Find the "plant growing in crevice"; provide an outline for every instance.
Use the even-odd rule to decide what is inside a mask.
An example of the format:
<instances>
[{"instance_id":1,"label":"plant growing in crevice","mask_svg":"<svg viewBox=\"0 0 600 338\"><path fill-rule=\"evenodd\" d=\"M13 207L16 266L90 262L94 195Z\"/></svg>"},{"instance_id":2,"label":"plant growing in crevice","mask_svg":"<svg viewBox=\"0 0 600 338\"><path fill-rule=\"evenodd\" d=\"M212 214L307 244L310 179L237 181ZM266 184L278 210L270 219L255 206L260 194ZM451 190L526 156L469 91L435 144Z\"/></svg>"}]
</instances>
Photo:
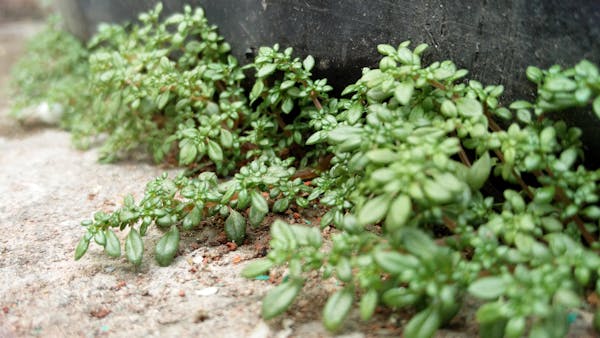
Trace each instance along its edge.
<instances>
[{"instance_id":1,"label":"plant growing in crevice","mask_svg":"<svg viewBox=\"0 0 600 338\"><path fill-rule=\"evenodd\" d=\"M527 69L527 77L539 87L534 102L519 100L505 106L500 103L503 86L487 86L466 78L468 72L449 61L421 63L427 45L378 45L382 58L377 69L364 69L362 77L334 99L325 80L312 80L313 57L294 58L292 48L262 47L253 63L242 67L228 52L228 47L197 9L159 21L159 8L141 16L142 26L106 26L90 44L90 65L99 130L110 135L105 147L109 158L136 145L147 145L156 160L168 160L177 144L179 164L189 166L188 176L160 177L148 184L144 197L137 203L129 196L114 213L99 213L83 224L87 229L76 250L76 260L82 257L93 240L111 257L121 257L121 244L112 229L130 230L125 242L125 255L133 265L142 263L143 237L152 224L165 231L154 252L159 265L168 265L175 257L181 231L191 231L207 218L222 217L228 239L242 245L247 225L262 226L269 212L280 213L292 208L325 207L320 226L336 226L328 246L318 228L276 222L271 225L271 249L266 258L249 263L242 275L254 278L277 266L287 266L288 278L268 293L263 302L263 317L272 318L285 312L299 294L309 275L337 279L341 288L330 296L323 310L324 326L333 331L340 329L355 303L363 320L372 318L378 306L415 311L404 330L405 337L427 337L454 318L468 294L483 301L476 315L482 337L519 337L528 332L531 337L562 335L568 330L567 314L582 305L586 295L600 292L598 246L598 171L582 165L581 130L552 118L554 112L576 107L600 113L600 78L596 65L584 60L572 68ZM246 73L254 71L255 83L247 94L240 84Z\"/></svg>"},{"instance_id":2,"label":"plant growing in crevice","mask_svg":"<svg viewBox=\"0 0 600 338\"><path fill-rule=\"evenodd\" d=\"M411 52L404 43L397 48L381 44L378 49L384 56L379 69L365 70L361 79L343 92L353 96L345 111L338 115L338 126L325 134L333 156L331 171L312 181L317 184L311 198L333 207L323 218L325 225L333 222L341 232L332 237L333 247L325 252L294 240L302 230L291 228L296 236L283 236L281 230L272 230L272 250L267 259L251 263L243 273L248 277L263 273L274 265L289 264L290 281L270 292L299 288L307 270L318 270L324 278L335 277L346 286L330 297L324 309L324 324L331 329L338 329L358 295L361 317L369 319L378 303L395 308L412 307L420 310L405 327L404 334L408 337L429 336L455 315L466 293L487 301L476 314L484 336L522 336L529 321L531 336L566 333L568 310L580 306L584 290L594 289L599 260L595 251L597 231L597 173L577 164L581 149L579 129L546 118L548 102L560 100L560 108L594 104L598 95L597 68L586 61L562 72L528 69L528 76L539 73L540 97L535 103L516 101L506 108L498 104L502 86L484 86L475 81L457 82L467 74L448 61L422 67L420 61L421 45ZM267 294L262 313L266 317L285 311L294 297L282 302ZM488 194L484 186L492 174L503 180L503 195ZM495 122L495 116L509 121L514 112L518 120L510 123L505 131ZM557 79L571 84L560 88L552 83ZM331 183L352 182L353 189ZM585 99L573 99L587 92ZM529 118L534 114L542 118Z\"/></svg>"}]
</instances>

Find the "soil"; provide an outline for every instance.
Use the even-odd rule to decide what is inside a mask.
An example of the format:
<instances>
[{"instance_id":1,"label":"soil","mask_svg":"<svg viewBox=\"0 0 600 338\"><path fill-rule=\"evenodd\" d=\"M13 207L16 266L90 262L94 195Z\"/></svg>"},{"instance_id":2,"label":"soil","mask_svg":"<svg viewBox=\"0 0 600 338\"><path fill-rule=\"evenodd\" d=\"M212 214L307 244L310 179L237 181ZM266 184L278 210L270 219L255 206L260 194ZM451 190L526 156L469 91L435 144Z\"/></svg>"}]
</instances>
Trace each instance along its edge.
<instances>
[{"instance_id":1,"label":"soil","mask_svg":"<svg viewBox=\"0 0 600 338\"><path fill-rule=\"evenodd\" d=\"M99 164L97 150L79 151L72 147L68 133L57 129L24 127L8 118L7 70L22 51L23 40L40 29L40 24L33 22L0 23L0 234L0 337L279 337L331 337L320 323L320 310L328 295L337 285L309 278L304 293L284 316L266 323L260 317L261 298L283 277L284 271L273 271L269 280L246 280L239 273L248 262L263 255L269 240L267 228L252 229L246 243L236 248L225 241L221 226L208 224L200 231L185 234L177 257L171 266L161 269L152 258L152 249L161 233L153 228L145 238L146 253L144 263L136 269L124 259L110 259L94 244L80 261L73 260L74 249L84 229L78 224L99 210L111 211L118 207L125 195L131 193L139 200L146 182L167 170L145 162L130 160L111 165ZM359 322L357 313L353 312L338 337L399 337L406 315L382 311L367 323ZM450 328L438 332L439 337L476 337L472 307L467 306ZM582 312L570 331L573 337L593 336L589 330L591 314ZM177 170L168 169L172 176Z\"/></svg>"}]
</instances>

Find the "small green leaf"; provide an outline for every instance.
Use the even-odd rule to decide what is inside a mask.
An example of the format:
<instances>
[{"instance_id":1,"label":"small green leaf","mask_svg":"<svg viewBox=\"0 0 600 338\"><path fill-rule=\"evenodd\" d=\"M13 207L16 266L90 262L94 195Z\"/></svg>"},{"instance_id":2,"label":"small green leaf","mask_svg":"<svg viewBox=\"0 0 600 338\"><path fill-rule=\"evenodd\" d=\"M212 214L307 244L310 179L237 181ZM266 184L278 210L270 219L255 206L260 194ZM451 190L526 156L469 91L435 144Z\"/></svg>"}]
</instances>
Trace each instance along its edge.
<instances>
[{"instance_id":1,"label":"small green leaf","mask_svg":"<svg viewBox=\"0 0 600 338\"><path fill-rule=\"evenodd\" d=\"M471 188L474 191L481 189L487 180L491 172L492 166L492 162L488 152L484 152L486 153L473 163L473 164L469 169L467 177L467 183Z\"/></svg>"},{"instance_id":2,"label":"small green leaf","mask_svg":"<svg viewBox=\"0 0 600 338\"><path fill-rule=\"evenodd\" d=\"M370 289L362 295L359 306L360 314L361 319L365 321L369 320L373 315L378 303L378 292L374 289Z\"/></svg>"},{"instance_id":3,"label":"small green leaf","mask_svg":"<svg viewBox=\"0 0 600 338\"><path fill-rule=\"evenodd\" d=\"M285 312L297 296L303 285L303 281L298 279L292 279L279 285L268 292L263 300L262 307L262 315L265 320L271 319Z\"/></svg>"},{"instance_id":4,"label":"small green leaf","mask_svg":"<svg viewBox=\"0 0 600 338\"><path fill-rule=\"evenodd\" d=\"M237 201L237 208L240 210L246 209L250 203L251 200L247 189L243 189L239 191Z\"/></svg>"},{"instance_id":5,"label":"small green leaf","mask_svg":"<svg viewBox=\"0 0 600 338\"><path fill-rule=\"evenodd\" d=\"M190 230L197 226L200 222L202 218L202 209L197 206L196 206L184 217L183 221L182 226L184 230Z\"/></svg>"},{"instance_id":6,"label":"small green leaf","mask_svg":"<svg viewBox=\"0 0 600 338\"><path fill-rule=\"evenodd\" d=\"M539 154L531 153L525 157L524 162L525 168L529 171L533 171L539 169L540 169L540 165L542 164L542 158Z\"/></svg>"},{"instance_id":7,"label":"small green leaf","mask_svg":"<svg viewBox=\"0 0 600 338\"><path fill-rule=\"evenodd\" d=\"M553 300L553 304L563 306L566 308L578 308L581 304L581 300L579 296L573 291L568 289L562 288L557 291L554 295Z\"/></svg>"},{"instance_id":8,"label":"small green leaf","mask_svg":"<svg viewBox=\"0 0 600 338\"><path fill-rule=\"evenodd\" d=\"M453 200L454 194L450 190L445 187L441 185L436 181L430 180L426 180L422 187L423 190L429 199L434 202L438 204L444 204L449 202Z\"/></svg>"},{"instance_id":9,"label":"small green leaf","mask_svg":"<svg viewBox=\"0 0 600 338\"><path fill-rule=\"evenodd\" d=\"M377 223L377 222L381 221L388 211L389 206L391 201L390 195L382 194L370 200L364 205L359 210L357 219L359 224L364 225Z\"/></svg>"},{"instance_id":10,"label":"small green leaf","mask_svg":"<svg viewBox=\"0 0 600 338\"><path fill-rule=\"evenodd\" d=\"M76 248L75 253L75 260L79 260L86 252L89 246L89 239L87 239L84 235L80 240Z\"/></svg>"},{"instance_id":11,"label":"small green leaf","mask_svg":"<svg viewBox=\"0 0 600 338\"><path fill-rule=\"evenodd\" d=\"M139 231L141 236L144 236L146 233L148 227L152 222L152 218L148 216L145 216L140 226L140 230Z\"/></svg>"},{"instance_id":12,"label":"small green leaf","mask_svg":"<svg viewBox=\"0 0 600 338\"><path fill-rule=\"evenodd\" d=\"M104 232L102 231L97 231L93 238L95 242L99 245L104 247L106 244L106 237Z\"/></svg>"},{"instance_id":13,"label":"small green leaf","mask_svg":"<svg viewBox=\"0 0 600 338\"><path fill-rule=\"evenodd\" d=\"M387 251L377 250L373 255L373 257L378 266L379 266L385 271L389 273L396 274L400 274L405 271L409 270L413 270L417 268L420 264L418 259L413 256L405 254L400 253L395 251Z\"/></svg>"},{"instance_id":14,"label":"small green leaf","mask_svg":"<svg viewBox=\"0 0 600 338\"><path fill-rule=\"evenodd\" d=\"M522 100L517 100L519 101L514 101L509 107L509 108L514 110L525 109L529 109L533 107L533 106L530 102Z\"/></svg>"},{"instance_id":15,"label":"small green leaf","mask_svg":"<svg viewBox=\"0 0 600 338\"><path fill-rule=\"evenodd\" d=\"M296 82L292 80L286 80L281 83L280 88L281 90L285 90L290 88L296 84Z\"/></svg>"},{"instance_id":16,"label":"small green leaf","mask_svg":"<svg viewBox=\"0 0 600 338\"><path fill-rule=\"evenodd\" d=\"M215 142L211 140L208 140L207 144L208 150L208 155L211 160L216 163L222 162L223 160L223 153L221 148L218 143Z\"/></svg>"},{"instance_id":17,"label":"small green leaf","mask_svg":"<svg viewBox=\"0 0 600 338\"><path fill-rule=\"evenodd\" d=\"M402 308L410 306L414 304L422 298L419 295L412 292L404 287L397 287L388 290L382 295L382 299L383 303L390 307L395 308Z\"/></svg>"},{"instance_id":18,"label":"small green leaf","mask_svg":"<svg viewBox=\"0 0 600 338\"><path fill-rule=\"evenodd\" d=\"M294 106L294 102L293 102L292 98L289 97L285 99L282 105L282 110L285 114L289 114L292 110Z\"/></svg>"},{"instance_id":19,"label":"small green leaf","mask_svg":"<svg viewBox=\"0 0 600 338\"><path fill-rule=\"evenodd\" d=\"M225 148L231 148L233 145L233 136L231 132L229 130L225 129L221 129L220 134L220 142L224 149Z\"/></svg>"},{"instance_id":20,"label":"small green leaf","mask_svg":"<svg viewBox=\"0 0 600 338\"><path fill-rule=\"evenodd\" d=\"M360 143L360 137L363 130L362 128L356 127L345 126L341 126L329 131L328 135L329 143L336 144L341 143L345 141L358 139Z\"/></svg>"},{"instance_id":21,"label":"small green leaf","mask_svg":"<svg viewBox=\"0 0 600 338\"><path fill-rule=\"evenodd\" d=\"M562 231L563 227L563 226L562 222L555 217L542 217L541 219L541 223L544 228L545 229L549 232L557 232Z\"/></svg>"},{"instance_id":22,"label":"small green leaf","mask_svg":"<svg viewBox=\"0 0 600 338\"><path fill-rule=\"evenodd\" d=\"M552 92L567 92L575 90L577 86L576 82L566 77L559 76L561 77L556 77L547 79L544 85L544 88Z\"/></svg>"},{"instance_id":23,"label":"small green leaf","mask_svg":"<svg viewBox=\"0 0 600 338\"><path fill-rule=\"evenodd\" d=\"M582 210L582 214L591 219L596 219L600 218L600 207L596 205L590 205Z\"/></svg>"},{"instance_id":24,"label":"small green leaf","mask_svg":"<svg viewBox=\"0 0 600 338\"><path fill-rule=\"evenodd\" d=\"M553 186L544 186L546 187L541 187L537 189L536 188L535 194L534 201L538 203L543 203L541 204L549 203L554 199L555 193L555 187Z\"/></svg>"},{"instance_id":25,"label":"small green leaf","mask_svg":"<svg viewBox=\"0 0 600 338\"><path fill-rule=\"evenodd\" d=\"M127 258L132 264L136 265L140 265L142 260L143 250L144 249L143 242L139 233L135 228L131 228L131 229L126 239L125 244L125 249Z\"/></svg>"},{"instance_id":26,"label":"small green leaf","mask_svg":"<svg viewBox=\"0 0 600 338\"><path fill-rule=\"evenodd\" d=\"M372 69L374 70L369 70L365 73L363 75L360 80L360 82L365 82L368 88L372 88L378 85L386 79L386 76L381 70L377 69Z\"/></svg>"},{"instance_id":27,"label":"small green leaf","mask_svg":"<svg viewBox=\"0 0 600 338\"><path fill-rule=\"evenodd\" d=\"M262 93L264 89L264 84L262 80L257 80L253 86L250 93L249 97L251 101L251 103L255 101Z\"/></svg>"},{"instance_id":28,"label":"small green leaf","mask_svg":"<svg viewBox=\"0 0 600 338\"><path fill-rule=\"evenodd\" d=\"M259 259L252 262L245 266L241 273L244 278L253 278L260 275L265 274L270 268L274 266L274 264L271 260L267 259Z\"/></svg>"},{"instance_id":29,"label":"small green leaf","mask_svg":"<svg viewBox=\"0 0 600 338\"><path fill-rule=\"evenodd\" d=\"M160 266L167 266L171 264L179 247L179 242L180 238L178 229L175 225L173 228L160 238L155 248L155 258L157 262Z\"/></svg>"},{"instance_id":30,"label":"small green leaf","mask_svg":"<svg viewBox=\"0 0 600 338\"><path fill-rule=\"evenodd\" d=\"M440 108L441 113L444 115L448 117L455 117L457 114L457 108L455 104L450 100L444 100Z\"/></svg>"},{"instance_id":31,"label":"small green leaf","mask_svg":"<svg viewBox=\"0 0 600 338\"><path fill-rule=\"evenodd\" d=\"M477 280L470 285L468 289L469 293L476 297L483 299L490 300L495 299L504 294L507 285L504 279L500 277L484 277Z\"/></svg>"},{"instance_id":32,"label":"small green leaf","mask_svg":"<svg viewBox=\"0 0 600 338\"><path fill-rule=\"evenodd\" d=\"M166 105L167 104L170 97L170 93L167 91L158 95L156 102L158 110L162 110Z\"/></svg>"},{"instance_id":33,"label":"small green leaf","mask_svg":"<svg viewBox=\"0 0 600 338\"><path fill-rule=\"evenodd\" d=\"M593 110L597 117L600 119L600 96L598 96L594 99L593 104Z\"/></svg>"},{"instance_id":34,"label":"small green leaf","mask_svg":"<svg viewBox=\"0 0 600 338\"><path fill-rule=\"evenodd\" d=\"M314 58L310 55L308 55L304 60L303 62L303 66L306 71L311 71L315 64L315 62Z\"/></svg>"},{"instance_id":35,"label":"small green leaf","mask_svg":"<svg viewBox=\"0 0 600 338\"><path fill-rule=\"evenodd\" d=\"M428 44L422 43L423 44L419 44L414 50L414 54L419 55L420 55L429 47Z\"/></svg>"},{"instance_id":36,"label":"small green leaf","mask_svg":"<svg viewBox=\"0 0 600 338\"><path fill-rule=\"evenodd\" d=\"M499 320L504 318L504 304L500 302L493 302L491 303L487 303L481 306L478 310L476 314L476 318L478 322L482 324L487 323L497 322Z\"/></svg>"},{"instance_id":37,"label":"small green leaf","mask_svg":"<svg viewBox=\"0 0 600 338\"><path fill-rule=\"evenodd\" d=\"M377 149L371 150L366 153L366 157L372 162L376 164L387 164L393 162L397 160L398 156L395 152L389 149L385 148Z\"/></svg>"},{"instance_id":38,"label":"small green leaf","mask_svg":"<svg viewBox=\"0 0 600 338\"><path fill-rule=\"evenodd\" d=\"M481 104L478 100L467 97L462 97L455 101L458 113L466 117L477 117L483 115L483 108Z\"/></svg>"},{"instance_id":39,"label":"small green leaf","mask_svg":"<svg viewBox=\"0 0 600 338\"><path fill-rule=\"evenodd\" d=\"M526 321L524 317L515 317L508 320L505 330L505 334L504 337L507 338L517 338L522 337L526 327Z\"/></svg>"},{"instance_id":40,"label":"small green leaf","mask_svg":"<svg viewBox=\"0 0 600 338\"><path fill-rule=\"evenodd\" d=\"M105 233L106 241L105 252L111 257L117 258L120 257L121 253L120 241L116 235L111 229L107 229Z\"/></svg>"},{"instance_id":41,"label":"small green leaf","mask_svg":"<svg viewBox=\"0 0 600 338\"><path fill-rule=\"evenodd\" d=\"M490 91L489 95L496 98L500 96L504 91L504 86L500 85L497 85L499 86L496 86Z\"/></svg>"},{"instance_id":42,"label":"small green leaf","mask_svg":"<svg viewBox=\"0 0 600 338\"><path fill-rule=\"evenodd\" d=\"M406 227L401 229L402 233L402 239L404 246L407 251L420 258L426 260L432 259L433 256L439 248L429 235L423 231L417 228Z\"/></svg>"},{"instance_id":43,"label":"small green leaf","mask_svg":"<svg viewBox=\"0 0 600 338\"><path fill-rule=\"evenodd\" d=\"M414 84L411 82L402 82L397 85L395 90L394 91L394 96L398 102L402 105L408 105L412 97L414 90Z\"/></svg>"},{"instance_id":44,"label":"small green leaf","mask_svg":"<svg viewBox=\"0 0 600 338\"><path fill-rule=\"evenodd\" d=\"M345 257L341 257L338 262L336 266L336 272L339 280L343 281L344 282L350 282L352 279L352 267L349 260Z\"/></svg>"},{"instance_id":45,"label":"small green leaf","mask_svg":"<svg viewBox=\"0 0 600 338\"><path fill-rule=\"evenodd\" d=\"M163 216L156 219L156 223L159 227L164 228L168 227L174 224L177 220L177 218L167 214Z\"/></svg>"},{"instance_id":46,"label":"small green leaf","mask_svg":"<svg viewBox=\"0 0 600 338\"><path fill-rule=\"evenodd\" d=\"M351 288L345 288L338 291L329 298L323 309L323 324L328 330L333 331L339 329L346 318L352 306L354 298L353 292Z\"/></svg>"},{"instance_id":47,"label":"small green leaf","mask_svg":"<svg viewBox=\"0 0 600 338\"><path fill-rule=\"evenodd\" d=\"M256 77L259 78L263 78L271 74L276 70L277 66L276 64L266 64L260 68L256 74Z\"/></svg>"},{"instance_id":48,"label":"small green leaf","mask_svg":"<svg viewBox=\"0 0 600 338\"><path fill-rule=\"evenodd\" d=\"M255 227L260 225L266 216L267 213L262 211L262 210L257 209L255 206L251 206L249 210L248 220L251 225Z\"/></svg>"},{"instance_id":49,"label":"small green leaf","mask_svg":"<svg viewBox=\"0 0 600 338\"><path fill-rule=\"evenodd\" d=\"M287 210L289 206L289 199L287 198L282 198L276 201L275 201L272 208L274 213L281 213Z\"/></svg>"},{"instance_id":50,"label":"small green leaf","mask_svg":"<svg viewBox=\"0 0 600 338\"><path fill-rule=\"evenodd\" d=\"M393 232L405 225L408 219L412 212L412 203L410 197L404 194L399 195L401 196L396 197L390 206L385 220L385 227L388 232Z\"/></svg>"},{"instance_id":51,"label":"small green leaf","mask_svg":"<svg viewBox=\"0 0 600 338\"><path fill-rule=\"evenodd\" d=\"M254 189L251 193L251 203L252 207L256 209L258 211L264 214L268 213L269 210L267 202L260 192Z\"/></svg>"},{"instance_id":52,"label":"small green leaf","mask_svg":"<svg viewBox=\"0 0 600 338\"><path fill-rule=\"evenodd\" d=\"M512 119L512 114L509 109L508 109L504 107L500 107L493 111L494 115L500 117L501 119L508 120Z\"/></svg>"},{"instance_id":53,"label":"small green leaf","mask_svg":"<svg viewBox=\"0 0 600 338\"><path fill-rule=\"evenodd\" d=\"M438 81L442 81L453 76L455 73L456 69L453 65L453 67L444 67L436 69L433 73L433 77Z\"/></svg>"},{"instance_id":54,"label":"small green leaf","mask_svg":"<svg viewBox=\"0 0 600 338\"><path fill-rule=\"evenodd\" d=\"M229 241L235 242L238 245L242 245L245 238L246 230L246 221L244 217L238 212L234 210L231 210L229 215L225 222L225 232Z\"/></svg>"},{"instance_id":55,"label":"small green leaf","mask_svg":"<svg viewBox=\"0 0 600 338\"><path fill-rule=\"evenodd\" d=\"M377 47L378 52L383 55L392 55L396 54L396 49L392 46L388 44L379 44Z\"/></svg>"},{"instance_id":56,"label":"small green leaf","mask_svg":"<svg viewBox=\"0 0 600 338\"><path fill-rule=\"evenodd\" d=\"M179 154L179 161L181 165L186 165L190 164L196 159L197 153L197 149L196 145L191 142L185 142L182 147Z\"/></svg>"},{"instance_id":57,"label":"small green leaf","mask_svg":"<svg viewBox=\"0 0 600 338\"><path fill-rule=\"evenodd\" d=\"M113 77L114 75L114 71L110 70L105 72L104 72L100 74L99 79L102 82L106 82L110 81Z\"/></svg>"},{"instance_id":58,"label":"small green leaf","mask_svg":"<svg viewBox=\"0 0 600 338\"><path fill-rule=\"evenodd\" d=\"M134 197L131 195L133 194L128 194L124 197L123 204L128 208L133 208L134 206Z\"/></svg>"},{"instance_id":59,"label":"small green leaf","mask_svg":"<svg viewBox=\"0 0 600 338\"><path fill-rule=\"evenodd\" d=\"M290 226L286 223L280 220L276 220L271 226L271 237L273 241L278 241L285 244L287 248L293 249L297 247L297 240L296 235Z\"/></svg>"},{"instance_id":60,"label":"small green leaf","mask_svg":"<svg viewBox=\"0 0 600 338\"><path fill-rule=\"evenodd\" d=\"M407 65L411 65L413 62L413 54L409 49L405 47L400 47L397 52L398 58L400 62Z\"/></svg>"},{"instance_id":61,"label":"small green leaf","mask_svg":"<svg viewBox=\"0 0 600 338\"><path fill-rule=\"evenodd\" d=\"M525 109L518 109L516 115L518 120L526 124L527 124L531 123L531 119L532 120L530 111Z\"/></svg>"},{"instance_id":62,"label":"small green leaf","mask_svg":"<svg viewBox=\"0 0 600 338\"><path fill-rule=\"evenodd\" d=\"M549 126L545 128L540 132L540 143L543 145L550 146L556 143L556 131L554 127L550 126Z\"/></svg>"},{"instance_id":63,"label":"small green leaf","mask_svg":"<svg viewBox=\"0 0 600 338\"><path fill-rule=\"evenodd\" d=\"M587 104L593 93L592 90L588 87L581 87L575 91L575 98L578 104L584 105Z\"/></svg>"},{"instance_id":64,"label":"small green leaf","mask_svg":"<svg viewBox=\"0 0 600 338\"><path fill-rule=\"evenodd\" d=\"M536 83L540 83L542 79L543 75L542 71L538 68L533 66L529 66L526 70L526 75L528 79L532 82Z\"/></svg>"},{"instance_id":65,"label":"small green leaf","mask_svg":"<svg viewBox=\"0 0 600 338\"><path fill-rule=\"evenodd\" d=\"M347 113L347 120L350 125L357 123L361 116L362 116L363 110L363 106L359 104L354 104L347 110L346 115Z\"/></svg>"},{"instance_id":66,"label":"small green leaf","mask_svg":"<svg viewBox=\"0 0 600 338\"><path fill-rule=\"evenodd\" d=\"M405 338L428 338L432 337L439 327L441 323L439 312L436 308L434 308L430 305L429 307L413 316L411 320L407 324L403 332Z\"/></svg>"}]
</instances>

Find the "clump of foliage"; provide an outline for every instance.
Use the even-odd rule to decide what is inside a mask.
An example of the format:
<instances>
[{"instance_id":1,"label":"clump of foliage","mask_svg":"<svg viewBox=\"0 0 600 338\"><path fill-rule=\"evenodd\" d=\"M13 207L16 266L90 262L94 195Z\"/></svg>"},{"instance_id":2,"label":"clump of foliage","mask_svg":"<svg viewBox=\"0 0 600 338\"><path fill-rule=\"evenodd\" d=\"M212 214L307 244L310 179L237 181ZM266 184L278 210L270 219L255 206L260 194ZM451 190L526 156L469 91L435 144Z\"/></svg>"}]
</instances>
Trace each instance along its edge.
<instances>
[{"instance_id":1,"label":"clump of foliage","mask_svg":"<svg viewBox=\"0 0 600 338\"><path fill-rule=\"evenodd\" d=\"M87 60L89 52L78 39L61 29L61 22L58 16L52 16L48 20L44 29L28 42L26 48L28 53L14 66L12 74L13 106L11 112L12 116L18 119L27 118L26 109L34 105L45 104L56 110L62 110L61 125L67 129L79 127L80 112L85 106L87 91L82 89L87 87L86 79L89 69Z\"/></svg>"},{"instance_id":2,"label":"clump of foliage","mask_svg":"<svg viewBox=\"0 0 600 338\"><path fill-rule=\"evenodd\" d=\"M330 97L326 80L312 80L313 57L294 59L292 49L261 47L254 63L243 67L228 53L229 49L198 9L159 20L160 8L140 16L141 24L130 27L105 26L90 44L90 81L98 132L108 132L107 156L145 144L158 162L176 153L180 164L194 170L170 179L166 174L147 184L145 196L137 203L128 195L120 208L111 213L99 212L83 224L87 230L76 248L75 258L80 260L93 240L111 257L121 257L121 244L113 229L129 230L124 246L127 259L134 265L142 264L143 237L152 223L165 232L154 250L159 265L169 265L176 255L181 231L191 231L209 217L223 218L228 239L242 245L248 225L261 227L268 212L281 213L289 209L321 206L329 210L321 217L321 227L335 226L330 245L325 245L319 228L275 222L271 226L271 249L266 258L249 263L242 274L250 279L280 265L288 268L288 278L264 297L262 315L268 319L284 313L300 292L309 274L337 280L342 287L328 299L322 313L325 327L337 331L355 304L364 320L370 319L378 306L416 311L404 329L405 337L430 337L458 313L467 294L482 300L476 316L484 337L561 336L568 331L568 311L585 306L585 295L600 292L598 180L600 171L584 167L580 130L554 118L553 113L575 107L590 109L600 116L600 77L597 66L584 60L572 68L527 69L527 77L539 87L535 101L516 101L504 107L500 102L503 86L487 86L465 78L468 72L448 60L425 65L420 61L427 45L378 45L382 58L377 69L364 69L362 77L343 91L340 98ZM255 82L248 94L239 84L253 70Z\"/></svg>"},{"instance_id":3,"label":"clump of foliage","mask_svg":"<svg viewBox=\"0 0 600 338\"><path fill-rule=\"evenodd\" d=\"M221 167L223 157L231 158L233 163L239 159L239 130L237 126L247 113L239 82L245 77L236 60L227 54L230 48L217 33L214 26L209 25L201 9L192 10L188 7L183 14L174 15L163 21L159 19L161 6L152 11L139 16L140 24L128 29L119 25L102 25L88 44L94 51L89 57L91 88L94 98L92 105L94 133L105 133L109 136L102 148L103 160L112 161L120 154L139 147L146 148L157 162L162 161L171 151L177 140L181 151L179 159L180 164L186 165L208 159L215 163L219 172L230 170L230 166Z\"/></svg>"}]
</instances>

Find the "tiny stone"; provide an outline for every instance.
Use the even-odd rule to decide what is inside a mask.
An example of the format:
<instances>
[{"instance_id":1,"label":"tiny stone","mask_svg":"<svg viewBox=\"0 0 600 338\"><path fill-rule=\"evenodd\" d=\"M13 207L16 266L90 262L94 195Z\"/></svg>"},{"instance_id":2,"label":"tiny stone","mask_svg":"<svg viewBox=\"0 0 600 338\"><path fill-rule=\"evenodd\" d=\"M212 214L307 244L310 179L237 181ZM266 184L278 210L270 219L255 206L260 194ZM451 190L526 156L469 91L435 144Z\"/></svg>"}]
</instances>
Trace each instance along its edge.
<instances>
[{"instance_id":1,"label":"tiny stone","mask_svg":"<svg viewBox=\"0 0 600 338\"><path fill-rule=\"evenodd\" d=\"M218 293L219 288L217 287L206 287L208 288L201 289L196 291L196 295L201 296L209 296Z\"/></svg>"}]
</instances>

